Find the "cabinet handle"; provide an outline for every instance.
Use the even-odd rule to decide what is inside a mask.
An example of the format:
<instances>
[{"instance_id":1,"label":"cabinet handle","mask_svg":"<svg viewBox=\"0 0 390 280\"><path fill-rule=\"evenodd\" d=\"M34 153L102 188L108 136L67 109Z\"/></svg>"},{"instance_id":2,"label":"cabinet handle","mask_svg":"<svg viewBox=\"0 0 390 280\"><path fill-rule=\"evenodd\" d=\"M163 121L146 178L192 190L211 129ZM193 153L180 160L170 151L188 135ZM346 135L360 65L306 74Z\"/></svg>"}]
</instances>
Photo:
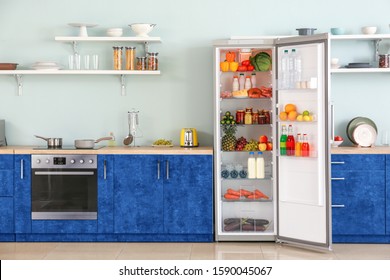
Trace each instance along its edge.
<instances>
[{"instance_id":1,"label":"cabinet handle","mask_svg":"<svg viewBox=\"0 0 390 280\"><path fill-rule=\"evenodd\" d=\"M336 181L341 181L346 179L342 177L340 178L331 178L331 180Z\"/></svg>"},{"instance_id":2,"label":"cabinet handle","mask_svg":"<svg viewBox=\"0 0 390 280\"><path fill-rule=\"evenodd\" d=\"M104 161L103 172L103 177L105 181L107 178L107 164L105 159Z\"/></svg>"},{"instance_id":3,"label":"cabinet handle","mask_svg":"<svg viewBox=\"0 0 390 280\"><path fill-rule=\"evenodd\" d=\"M21 164L20 175L20 179L22 179L23 181L24 177L24 161L25 160L21 159Z\"/></svg>"},{"instance_id":4,"label":"cabinet handle","mask_svg":"<svg viewBox=\"0 0 390 280\"><path fill-rule=\"evenodd\" d=\"M169 162L167 159L166 164L166 179L169 180L170 179L169 170Z\"/></svg>"},{"instance_id":5,"label":"cabinet handle","mask_svg":"<svg viewBox=\"0 0 390 280\"><path fill-rule=\"evenodd\" d=\"M157 164L157 180L160 180L160 162L158 159Z\"/></svg>"},{"instance_id":6,"label":"cabinet handle","mask_svg":"<svg viewBox=\"0 0 390 280\"><path fill-rule=\"evenodd\" d=\"M337 205L332 205L332 208L343 208L346 206L341 204L340 205L336 204Z\"/></svg>"},{"instance_id":7,"label":"cabinet handle","mask_svg":"<svg viewBox=\"0 0 390 280\"><path fill-rule=\"evenodd\" d=\"M331 164L341 165L346 163L344 161L341 161L337 162L331 162Z\"/></svg>"}]
</instances>

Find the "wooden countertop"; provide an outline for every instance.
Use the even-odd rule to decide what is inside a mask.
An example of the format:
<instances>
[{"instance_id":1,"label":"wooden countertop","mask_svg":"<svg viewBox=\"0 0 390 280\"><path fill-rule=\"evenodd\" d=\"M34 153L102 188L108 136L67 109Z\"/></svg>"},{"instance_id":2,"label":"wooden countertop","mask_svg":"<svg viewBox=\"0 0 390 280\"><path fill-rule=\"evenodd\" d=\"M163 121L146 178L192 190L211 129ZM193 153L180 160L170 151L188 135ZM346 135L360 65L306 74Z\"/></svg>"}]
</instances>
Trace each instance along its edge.
<instances>
[{"instance_id":1,"label":"wooden countertop","mask_svg":"<svg viewBox=\"0 0 390 280\"><path fill-rule=\"evenodd\" d=\"M335 148L331 148L331 154L390 154L390 146L384 146L364 147L363 147L343 146Z\"/></svg>"},{"instance_id":2,"label":"wooden countertop","mask_svg":"<svg viewBox=\"0 0 390 280\"><path fill-rule=\"evenodd\" d=\"M178 146L170 147L140 147L126 146L106 147L102 147L98 149L78 149L72 150L66 149L39 149L35 146L2 146L0 149L0 154L155 154L190 155L213 155L213 148L211 147L183 148Z\"/></svg>"}]
</instances>

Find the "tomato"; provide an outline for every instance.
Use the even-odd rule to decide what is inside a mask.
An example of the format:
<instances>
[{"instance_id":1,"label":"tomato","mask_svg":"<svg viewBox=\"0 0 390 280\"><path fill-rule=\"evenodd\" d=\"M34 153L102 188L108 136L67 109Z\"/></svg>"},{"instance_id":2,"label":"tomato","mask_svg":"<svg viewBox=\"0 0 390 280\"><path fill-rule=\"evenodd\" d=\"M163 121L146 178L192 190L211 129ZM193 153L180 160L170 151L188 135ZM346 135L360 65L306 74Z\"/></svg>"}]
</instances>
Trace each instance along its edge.
<instances>
[{"instance_id":1,"label":"tomato","mask_svg":"<svg viewBox=\"0 0 390 280\"><path fill-rule=\"evenodd\" d=\"M334 139L334 141L343 141L343 138L340 136L335 136Z\"/></svg>"},{"instance_id":2,"label":"tomato","mask_svg":"<svg viewBox=\"0 0 390 280\"><path fill-rule=\"evenodd\" d=\"M250 65L247 66L247 71L253 71L254 70L254 66Z\"/></svg>"},{"instance_id":3,"label":"tomato","mask_svg":"<svg viewBox=\"0 0 390 280\"><path fill-rule=\"evenodd\" d=\"M250 61L249 60L245 60L241 62L241 65L246 66L250 65Z\"/></svg>"},{"instance_id":4,"label":"tomato","mask_svg":"<svg viewBox=\"0 0 390 280\"><path fill-rule=\"evenodd\" d=\"M237 71L242 72L247 71L247 66L240 65L240 67L239 65Z\"/></svg>"}]
</instances>

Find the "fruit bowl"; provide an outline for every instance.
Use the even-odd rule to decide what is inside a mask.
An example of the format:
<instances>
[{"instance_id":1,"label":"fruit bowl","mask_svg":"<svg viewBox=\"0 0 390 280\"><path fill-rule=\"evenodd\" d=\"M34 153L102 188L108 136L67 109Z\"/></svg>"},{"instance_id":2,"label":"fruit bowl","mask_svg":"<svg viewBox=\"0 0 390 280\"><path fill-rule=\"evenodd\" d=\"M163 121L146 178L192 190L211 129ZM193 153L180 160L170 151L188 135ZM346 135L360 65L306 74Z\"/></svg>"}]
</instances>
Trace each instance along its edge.
<instances>
[{"instance_id":1,"label":"fruit bowl","mask_svg":"<svg viewBox=\"0 0 390 280\"><path fill-rule=\"evenodd\" d=\"M339 147L343 142L343 140L337 140L339 141L333 140L331 144L332 147Z\"/></svg>"},{"instance_id":2,"label":"fruit bowl","mask_svg":"<svg viewBox=\"0 0 390 280\"><path fill-rule=\"evenodd\" d=\"M148 33L150 33L156 25L157 24L143 23L132 23L134 24L129 24L130 27L137 37L148 37Z\"/></svg>"}]
</instances>

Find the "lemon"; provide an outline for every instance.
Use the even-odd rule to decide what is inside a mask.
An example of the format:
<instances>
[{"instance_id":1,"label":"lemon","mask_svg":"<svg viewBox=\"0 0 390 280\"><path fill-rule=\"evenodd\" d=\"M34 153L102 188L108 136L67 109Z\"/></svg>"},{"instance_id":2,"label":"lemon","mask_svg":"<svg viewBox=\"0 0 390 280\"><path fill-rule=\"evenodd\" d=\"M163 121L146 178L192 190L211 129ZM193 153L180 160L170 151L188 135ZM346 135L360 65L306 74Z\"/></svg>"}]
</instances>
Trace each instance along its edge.
<instances>
[{"instance_id":1,"label":"lemon","mask_svg":"<svg viewBox=\"0 0 390 280\"><path fill-rule=\"evenodd\" d=\"M304 116L301 114L297 116L296 120L299 121L303 121Z\"/></svg>"},{"instance_id":2,"label":"lemon","mask_svg":"<svg viewBox=\"0 0 390 280\"><path fill-rule=\"evenodd\" d=\"M306 110L301 114L304 116L309 116L310 114L311 113L307 110Z\"/></svg>"},{"instance_id":3,"label":"lemon","mask_svg":"<svg viewBox=\"0 0 390 280\"><path fill-rule=\"evenodd\" d=\"M304 117L303 115L303 120L306 121L311 121L311 119L309 115L305 115Z\"/></svg>"}]
</instances>

